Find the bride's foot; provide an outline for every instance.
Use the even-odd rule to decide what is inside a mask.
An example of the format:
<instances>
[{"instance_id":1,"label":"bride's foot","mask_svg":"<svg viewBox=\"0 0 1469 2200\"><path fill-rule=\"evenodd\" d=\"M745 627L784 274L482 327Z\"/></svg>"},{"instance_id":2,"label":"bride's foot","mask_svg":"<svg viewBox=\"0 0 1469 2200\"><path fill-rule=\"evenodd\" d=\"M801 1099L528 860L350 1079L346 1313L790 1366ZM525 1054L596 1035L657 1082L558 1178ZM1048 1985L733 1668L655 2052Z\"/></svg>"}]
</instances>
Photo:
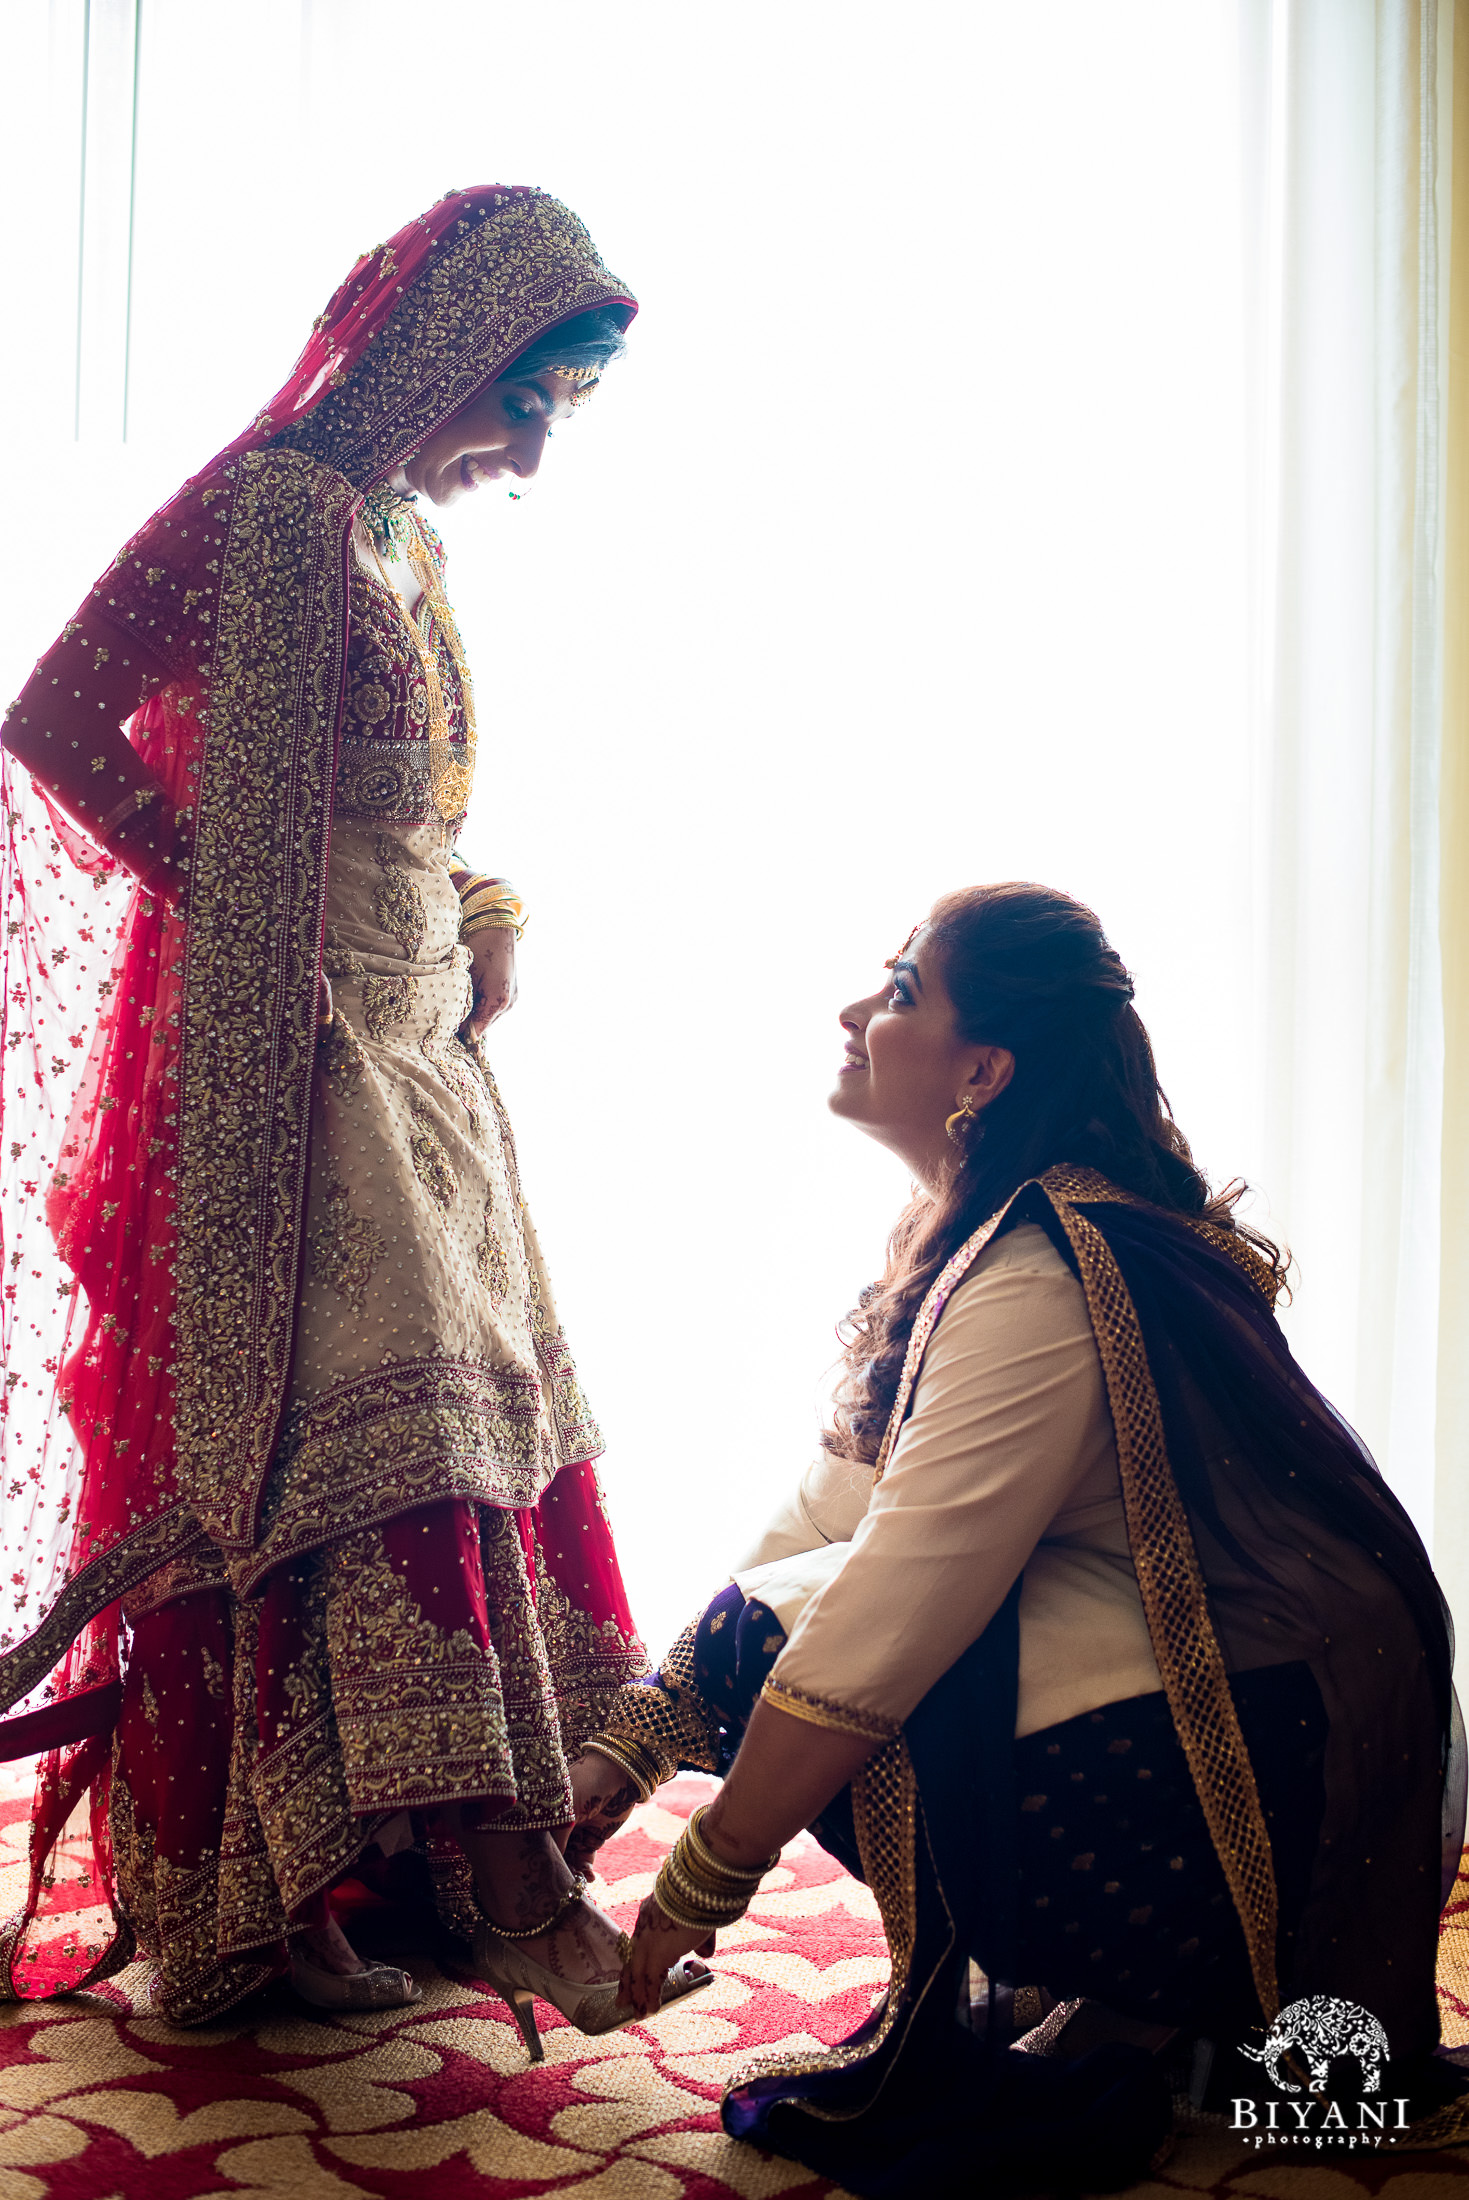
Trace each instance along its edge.
<instances>
[{"instance_id":1,"label":"bride's foot","mask_svg":"<svg viewBox=\"0 0 1469 2200\"><path fill-rule=\"evenodd\" d=\"M324 1924L300 1928L290 1935L291 1981L296 1991L310 2006L330 2010L362 2010L409 2006L420 1998L420 1990L409 1973L395 1966L365 1963L357 1954L334 1918Z\"/></svg>"},{"instance_id":2,"label":"bride's foot","mask_svg":"<svg viewBox=\"0 0 1469 2200\"><path fill-rule=\"evenodd\" d=\"M536 1996L550 2002L581 2030L596 2035L637 2020L631 2004L618 2003L617 1986L629 1944L612 1919L586 1898L584 1882L572 1874L550 1833L477 1834L460 1832L461 1844L474 1870L479 1904L485 1922L475 1937L475 1973L502 1993L516 2015L533 2062L542 2057L534 2006ZM664 2003L712 1982L712 1973L698 1958L688 1957L667 1975Z\"/></svg>"},{"instance_id":3,"label":"bride's foot","mask_svg":"<svg viewBox=\"0 0 1469 2200\"><path fill-rule=\"evenodd\" d=\"M324 1924L301 1928L291 1935L292 1953L305 1956L315 1969L339 1976L357 1975L369 1968L353 1949L334 1917Z\"/></svg>"},{"instance_id":4,"label":"bride's foot","mask_svg":"<svg viewBox=\"0 0 1469 2200\"><path fill-rule=\"evenodd\" d=\"M506 1938L487 1922L474 1935L474 1973L501 1993L515 2015L532 2063L545 2059L534 2006L537 1998L548 2001L582 2032L595 2037L647 2018L630 2003L619 2001L618 1977L631 1945L604 1914L574 1895L566 1918L545 1933L527 1938ZM687 1956L666 1974L658 2007L713 1984L713 1973L698 1957Z\"/></svg>"},{"instance_id":5,"label":"bride's foot","mask_svg":"<svg viewBox=\"0 0 1469 2200\"><path fill-rule=\"evenodd\" d=\"M567 1905L547 1931L525 1939L514 1933L514 1943L535 1964L575 1985L604 1985L618 1980L624 1959L623 1936L614 1921L585 1895ZM508 1927L511 1921L482 1905L488 1926L498 1934ZM568 1887L555 1900L564 1900L573 1882L568 1874Z\"/></svg>"}]
</instances>

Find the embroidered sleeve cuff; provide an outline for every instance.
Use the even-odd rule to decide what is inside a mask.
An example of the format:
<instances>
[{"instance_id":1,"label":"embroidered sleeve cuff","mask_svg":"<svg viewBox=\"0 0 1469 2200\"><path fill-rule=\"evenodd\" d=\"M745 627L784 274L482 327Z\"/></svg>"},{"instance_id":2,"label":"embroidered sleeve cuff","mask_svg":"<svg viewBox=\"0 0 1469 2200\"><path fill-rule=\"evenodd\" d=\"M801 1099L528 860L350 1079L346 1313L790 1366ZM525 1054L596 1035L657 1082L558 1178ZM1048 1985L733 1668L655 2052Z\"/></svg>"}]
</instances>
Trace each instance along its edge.
<instances>
[{"instance_id":1,"label":"embroidered sleeve cuff","mask_svg":"<svg viewBox=\"0 0 1469 2200\"><path fill-rule=\"evenodd\" d=\"M876 1745L892 1741L901 1731L901 1723L825 1699L816 1698L771 1678L766 1679L761 1692L762 1699L789 1715L820 1727L869 1739Z\"/></svg>"},{"instance_id":2,"label":"embroidered sleeve cuff","mask_svg":"<svg viewBox=\"0 0 1469 2200\"><path fill-rule=\"evenodd\" d=\"M630 1770L634 1747L648 1758L656 1787L681 1768L711 1772L719 1771L719 1719L698 1690L694 1674L695 1623L691 1623L665 1657L657 1678L628 1684L617 1691L603 1719L596 1746L610 1743L627 1755L616 1758Z\"/></svg>"}]
</instances>

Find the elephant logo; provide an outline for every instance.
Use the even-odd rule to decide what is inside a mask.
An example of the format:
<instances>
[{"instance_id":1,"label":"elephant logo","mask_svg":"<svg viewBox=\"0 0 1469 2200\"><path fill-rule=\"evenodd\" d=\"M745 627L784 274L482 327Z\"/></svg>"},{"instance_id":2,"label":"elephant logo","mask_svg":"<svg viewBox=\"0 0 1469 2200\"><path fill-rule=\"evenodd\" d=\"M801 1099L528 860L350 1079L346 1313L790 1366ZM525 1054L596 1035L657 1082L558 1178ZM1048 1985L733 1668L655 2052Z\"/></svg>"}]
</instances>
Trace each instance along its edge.
<instances>
[{"instance_id":1,"label":"elephant logo","mask_svg":"<svg viewBox=\"0 0 1469 2200\"><path fill-rule=\"evenodd\" d=\"M1376 2094L1381 2084L1381 2065L1389 2056L1389 2043L1383 2025L1359 2004L1326 1996L1307 1996L1292 2003L1278 2013L1261 2048L1242 2047L1240 2051L1247 2058L1265 2065L1274 2084L1283 2092L1297 2094L1302 2089L1280 2074L1279 2058L1293 2047L1303 2055L1310 2071L1310 2093L1321 2094L1326 2090L1331 2058L1350 2055L1360 2063L1363 2094Z\"/></svg>"}]
</instances>

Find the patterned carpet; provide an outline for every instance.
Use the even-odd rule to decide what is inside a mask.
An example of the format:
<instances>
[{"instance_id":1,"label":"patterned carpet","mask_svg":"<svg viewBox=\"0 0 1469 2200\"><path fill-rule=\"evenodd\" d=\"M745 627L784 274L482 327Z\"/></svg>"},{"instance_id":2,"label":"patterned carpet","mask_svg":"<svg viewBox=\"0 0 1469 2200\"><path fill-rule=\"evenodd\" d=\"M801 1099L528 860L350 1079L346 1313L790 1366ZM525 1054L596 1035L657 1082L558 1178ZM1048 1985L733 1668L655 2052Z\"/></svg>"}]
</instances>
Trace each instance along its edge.
<instances>
[{"instance_id":1,"label":"patterned carpet","mask_svg":"<svg viewBox=\"0 0 1469 2200\"><path fill-rule=\"evenodd\" d=\"M742 1925L721 1937L716 1986L654 2021L596 2041L583 2037L542 2004L547 2061L532 2071L505 2005L476 1983L416 1963L425 1997L413 2010L332 2019L305 2010L285 1987L220 2025L185 2033L147 2016L138 1968L92 1995L52 2004L0 2005L0 2200L187 2200L213 2193L250 2200L658 2200L812 2200L841 2194L800 2167L726 2140L717 2126L720 2087L756 2050L833 2042L860 2022L887 1967L872 1899L805 1836L789 1846ZM1394 2200L1469 2200L1469 2152L1283 2161L1245 2152L1218 2120L1187 2117L1174 2154L1139 2200L1227 2195L1236 2200L1357 2200L1391 2185ZM628 1924L667 1846L711 1784L687 1777L666 1788L604 1852L602 1900ZM1463 1878L1446 1922L1442 1978L1448 2043L1469 2043L1469 1878ZM27 1801L12 1778L0 1814L0 1912L13 1907Z\"/></svg>"}]
</instances>

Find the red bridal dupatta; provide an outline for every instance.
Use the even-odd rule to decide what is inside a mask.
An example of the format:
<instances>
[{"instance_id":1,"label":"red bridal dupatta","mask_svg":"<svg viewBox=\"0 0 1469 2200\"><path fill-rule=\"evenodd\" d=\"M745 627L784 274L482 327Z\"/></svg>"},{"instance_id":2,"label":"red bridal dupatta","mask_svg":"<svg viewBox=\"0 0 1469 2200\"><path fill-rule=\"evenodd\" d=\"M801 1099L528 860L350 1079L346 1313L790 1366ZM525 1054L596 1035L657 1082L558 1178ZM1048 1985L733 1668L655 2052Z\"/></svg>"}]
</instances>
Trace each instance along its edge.
<instances>
[{"instance_id":1,"label":"red bridal dupatta","mask_svg":"<svg viewBox=\"0 0 1469 2200\"><path fill-rule=\"evenodd\" d=\"M104 1975L132 1953L113 1906L107 1787L127 1644L119 1601L152 1576L176 1596L224 1562L248 1579L289 1382L302 1239L335 760L343 707L350 531L366 485L386 477L436 428L552 326L595 307L635 308L572 213L537 190L491 187L453 193L358 263L317 323L289 383L251 425L119 552L11 710L26 725L125 669L139 699L128 738L193 831L188 890L177 910L98 850L54 808L107 770L68 725L46 788L4 757L0 1041L0 1225L4 1507L0 1708L24 1707L1 1728L7 1758L45 1751L33 1831L29 1898L0 1941L0 1993L56 1992ZM589 1460L601 1447L557 1333L537 1341L541 1390L556 1434L557 1609L589 1643L635 1640Z\"/></svg>"}]
</instances>

